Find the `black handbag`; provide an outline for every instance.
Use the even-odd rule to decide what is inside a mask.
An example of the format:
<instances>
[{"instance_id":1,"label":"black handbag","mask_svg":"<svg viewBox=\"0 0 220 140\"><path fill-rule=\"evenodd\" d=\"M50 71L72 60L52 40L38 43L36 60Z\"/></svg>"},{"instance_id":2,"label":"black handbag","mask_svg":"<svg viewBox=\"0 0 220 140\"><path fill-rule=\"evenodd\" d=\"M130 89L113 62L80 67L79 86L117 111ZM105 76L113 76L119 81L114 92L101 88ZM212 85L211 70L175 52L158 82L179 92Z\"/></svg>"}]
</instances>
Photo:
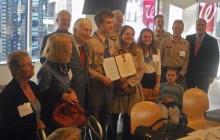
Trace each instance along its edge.
<instances>
[{"instance_id":1,"label":"black handbag","mask_svg":"<svg viewBox=\"0 0 220 140\"><path fill-rule=\"evenodd\" d=\"M184 127L186 127L188 123L187 116L187 114L186 114L181 111L180 110L179 124L179 126Z\"/></svg>"},{"instance_id":2,"label":"black handbag","mask_svg":"<svg viewBox=\"0 0 220 140\"><path fill-rule=\"evenodd\" d=\"M178 134L177 132L178 136L176 137L182 137L186 136L188 132L187 131L187 123L188 125L187 115L182 112L182 111L181 109L180 114L178 128Z\"/></svg>"},{"instance_id":3,"label":"black handbag","mask_svg":"<svg viewBox=\"0 0 220 140\"><path fill-rule=\"evenodd\" d=\"M166 118L161 118L159 119L154 123L150 126L145 126L141 125L136 128L134 134L135 139L138 140L164 140L166 137L166 132L156 131L152 129L155 125L162 121L167 120L169 119Z\"/></svg>"}]
</instances>

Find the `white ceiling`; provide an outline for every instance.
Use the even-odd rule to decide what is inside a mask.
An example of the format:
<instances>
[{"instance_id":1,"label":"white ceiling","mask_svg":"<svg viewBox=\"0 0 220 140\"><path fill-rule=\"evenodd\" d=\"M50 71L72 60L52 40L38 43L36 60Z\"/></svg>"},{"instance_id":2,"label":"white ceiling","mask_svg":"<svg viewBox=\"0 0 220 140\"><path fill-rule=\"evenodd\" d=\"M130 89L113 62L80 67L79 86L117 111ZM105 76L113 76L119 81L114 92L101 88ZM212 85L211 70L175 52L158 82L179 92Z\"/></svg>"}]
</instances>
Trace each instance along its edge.
<instances>
[{"instance_id":1,"label":"white ceiling","mask_svg":"<svg viewBox=\"0 0 220 140\"><path fill-rule=\"evenodd\" d=\"M176 6L181 8L184 9L199 2L220 2L220 0L159 0L167 3L169 3Z\"/></svg>"},{"instance_id":2,"label":"white ceiling","mask_svg":"<svg viewBox=\"0 0 220 140\"><path fill-rule=\"evenodd\" d=\"M176 6L181 8L184 9L188 7L197 3L196 0L160 0L164 2L162 3L169 3Z\"/></svg>"}]
</instances>

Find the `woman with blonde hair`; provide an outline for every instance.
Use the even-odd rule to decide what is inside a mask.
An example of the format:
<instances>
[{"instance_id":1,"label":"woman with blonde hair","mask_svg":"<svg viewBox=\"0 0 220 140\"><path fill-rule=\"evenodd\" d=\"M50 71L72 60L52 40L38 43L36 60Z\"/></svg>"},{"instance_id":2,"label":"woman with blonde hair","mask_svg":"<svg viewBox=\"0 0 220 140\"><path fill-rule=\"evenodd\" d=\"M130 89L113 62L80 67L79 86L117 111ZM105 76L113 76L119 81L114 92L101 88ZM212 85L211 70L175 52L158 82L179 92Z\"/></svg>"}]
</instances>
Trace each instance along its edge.
<instances>
[{"instance_id":1,"label":"woman with blonde hair","mask_svg":"<svg viewBox=\"0 0 220 140\"><path fill-rule=\"evenodd\" d=\"M53 131L58 128L52 121L51 123L52 113L56 105L61 101L67 102L71 104L73 104L77 101L77 97L75 93L70 87L70 80L68 76L68 70L67 65L70 61L72 52L72 39L70 35L63 34L59 33L60 34L55 34L51 36L48 40L45 48L42 55L46 58L46 60L41 67L37 75L38 83L39 88L42 93L42 97L45 104L44 109L44 115L43 113L45 124L46 122L46 133L49 134Z\"/></svg>"}]
</instances>

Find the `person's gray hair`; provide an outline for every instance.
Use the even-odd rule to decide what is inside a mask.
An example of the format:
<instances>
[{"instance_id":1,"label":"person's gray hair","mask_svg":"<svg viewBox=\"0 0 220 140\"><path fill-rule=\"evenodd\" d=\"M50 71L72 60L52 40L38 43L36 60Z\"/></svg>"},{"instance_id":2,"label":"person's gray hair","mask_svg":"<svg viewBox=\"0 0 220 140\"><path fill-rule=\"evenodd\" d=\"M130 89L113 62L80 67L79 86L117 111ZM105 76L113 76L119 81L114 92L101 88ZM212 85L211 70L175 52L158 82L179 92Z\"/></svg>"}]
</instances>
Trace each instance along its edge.
<instances>
[{"instance_id":1,"label":"person's gray hair","mask_svg":"<svg viewBox=\"0 0 220 140\"><path fill-rule=\"evenodd\" d=\"M78 19L77 19L73 26L73 29L78 28L85 23L90 23L92 25L91 21L89 19L85 18L80 18Z\"/></svg>"},{"instance_id":2,"label":"person's gray hair","mask_svg":"<svg viewBox=\"0 0 220 140\"><path fill-rule=\"evenodd\" d=\"M16 50L18 51L15 51L11 53L7 56L7 63L8 67L11 72L12 76L14 76L14 75L12 71L13 68L16 68L20 66L21 65L20 62L23 58L29 55L26 51L20 50Z\"/></svg>"},{"instance_id":3,"label":"person's gray hair","mask_svg":"<svg viewBox=\"0 0 220 140\"><path fill-rule=\"evenodd\" d=\"M60 18L63 14L67 14L71 17L70 11L69 13L67 10L60 10L62 11L58 12L57 17L56 19Z\"/></svg>"},{"instance_id":4,"label":"person's gray hair","mask_svg":"<svg viewBox=\"0 0 220 140\"><path fill-rule=\"evenodd\" d=\"M111 12L115 15L117 13L121 14L123 17L123 14L121 10L115 10Z\"/></svg>"}]
</instances>

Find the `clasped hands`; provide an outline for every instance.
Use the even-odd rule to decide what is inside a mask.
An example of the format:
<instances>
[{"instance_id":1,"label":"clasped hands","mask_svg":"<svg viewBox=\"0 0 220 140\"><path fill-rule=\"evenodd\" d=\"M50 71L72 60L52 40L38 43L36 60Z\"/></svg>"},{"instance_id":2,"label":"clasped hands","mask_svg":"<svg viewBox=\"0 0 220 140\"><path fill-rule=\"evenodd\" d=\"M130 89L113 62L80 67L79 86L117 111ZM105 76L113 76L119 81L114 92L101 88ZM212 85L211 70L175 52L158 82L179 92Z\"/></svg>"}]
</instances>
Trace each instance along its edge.
<instances>
[{"instance_id":1,"label":"clasped hands","mask_svg":"<svg viewBox=\"0 0 220 140\"><path fill-rule=\"evenodd\" d=\"M73 104L80 102L77 100L77 96L75 92L75 91L69 88L70 89L66 92L62 94L62 100L69 103L75 105Z\"/></svg>"},{"instance_id":2,"label":"clasped hands","mask_svg":"<svg viewBox=\"0 0 220 140\"><path fill-rule=\"evenodd\" d=\"M171 103L172 101L173 103L173 99L168 97L164 97L162 101L162 103L167 104Z\"/></svg>"},{"instance_id":3,"label":"clasped hands","mask_svg":"<svg viewBox=\"0 0 220 140\"><path fill-rule=\"evenodd\" d=\"M127 79L128 78L122 78L120 79L121 87L125 93L130 93L131 91L130 87L132 87L128 84Z\"/></svg>"}]
</instances>

